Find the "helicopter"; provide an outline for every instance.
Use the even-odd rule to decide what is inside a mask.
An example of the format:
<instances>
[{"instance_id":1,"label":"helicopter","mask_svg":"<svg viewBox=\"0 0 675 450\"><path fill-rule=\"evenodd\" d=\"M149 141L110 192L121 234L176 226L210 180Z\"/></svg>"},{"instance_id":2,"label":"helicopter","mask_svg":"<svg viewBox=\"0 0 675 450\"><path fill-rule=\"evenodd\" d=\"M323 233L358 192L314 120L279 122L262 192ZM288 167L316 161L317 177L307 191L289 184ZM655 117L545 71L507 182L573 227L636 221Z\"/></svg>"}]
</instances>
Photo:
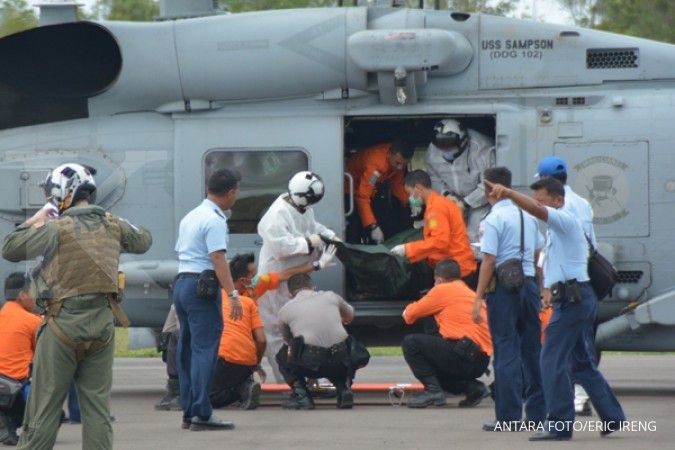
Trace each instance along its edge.
<instances>
[{"instance_id":1,"label":"helicopter","mask_svg":"<svg viewBox=\"0 0 675 450\"><path fill-rule=\"evenodd\" d=\"M618 269L619 280L611 295L600 302L597 344L601 350L675 351L675 275L672 263L675 246L670 226L675 218L675 126L675 45L565 25L455 11L397 7L399 2L377 2L373 5L218 14L209 0L162 1L162 17L156 22L76 21L72 3L52 4L41 26L0 39L0 181L0 233L6 234L45 204L41 184L50 170L63 162L76 161L98 169L98 204L152 231L154 246L143 256L123 256L120 268L126 275L124 307L134 326L160 330L170 305L170 287L178 268L174 248L179 220L205 196L205 181L212 172L226 166L242 173L240 196L229 220L233 252L257 252L263 244L255 229L259 220L296 171L310 170L321 175L326 186L325 198L314 208L319 221L340 234L345 230L345 215L353 213L353 188L345 198L343 186L350 183L344 160L350 153L391 138L403 129L417 148L413 164L423 158L435 122L450 117L494 139L496 163L512 170L514 186L526 192L540 159L551 154L564 158L569 165L568 184L592 204L599 249ZM314 275L319 286L340 293L356 307L355 333L368 343L392 343L402 335L402 301L361 301L345 288L345 269L340 265ZM23 265L0 261L0 276L35 265Z\"/></svg>"}]
</instances>

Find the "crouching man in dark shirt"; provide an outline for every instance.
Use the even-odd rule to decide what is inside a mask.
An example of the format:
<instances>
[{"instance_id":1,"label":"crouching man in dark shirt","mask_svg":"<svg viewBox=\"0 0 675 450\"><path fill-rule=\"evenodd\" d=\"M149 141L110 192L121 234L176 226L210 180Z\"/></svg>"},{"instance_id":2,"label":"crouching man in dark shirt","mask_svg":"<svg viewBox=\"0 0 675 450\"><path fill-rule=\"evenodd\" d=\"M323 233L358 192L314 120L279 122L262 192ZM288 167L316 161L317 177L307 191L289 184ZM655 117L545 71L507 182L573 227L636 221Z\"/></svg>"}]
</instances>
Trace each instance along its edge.
<instances>
[{"instance_id":1,"label":"crouching man in dark shirt","mask_svg":"<svg viewBox=\"0 0 675 450\"><path fill-rule=\"evenodd\" d=\"M291 397L282 405L286 409L314 409L314 403L306 387L306 378L326 378L335 385L337 392L337 407L343 409L353 408L353 394L350 387L356 370L367 365L369 355L366 349L347 334L343 324L349 324L354 318L354 309L343 299L331 291L317 291L313 282L308 274L296 274L287 281L291 300L279 310L279 318L286 343L276 355L276 359L283 377L292 389Z\"/></svg>"}]
</instances>

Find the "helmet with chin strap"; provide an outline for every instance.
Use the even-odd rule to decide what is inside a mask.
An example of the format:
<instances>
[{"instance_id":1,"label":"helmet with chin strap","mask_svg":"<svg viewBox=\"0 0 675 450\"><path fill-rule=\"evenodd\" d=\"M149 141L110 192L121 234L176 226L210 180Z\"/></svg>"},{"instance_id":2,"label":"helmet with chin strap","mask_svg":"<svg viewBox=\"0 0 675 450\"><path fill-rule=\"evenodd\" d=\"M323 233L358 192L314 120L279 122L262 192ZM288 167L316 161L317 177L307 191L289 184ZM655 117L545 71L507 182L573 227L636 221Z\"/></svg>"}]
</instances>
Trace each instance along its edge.
<instances>
[{"instance_id":1,"label":"helmet with chin strap","mask_svg":"<svg viewBox=\"0 0 675 450\"><path fill-rule=\"evenodd\" d=\"M469 140L469 136L464 126L456 120L452 119L445 119L438 122L434 128L434 135L432 139L432 144L445 153L450 153L449 158L444 158L450 162L460 156L468 146Z\"/></svg>"},{"instance_id":2,"label":"helmet with chin strap","mask_svg":"<svg viewBox=\"0 0 675 450\"><path fill-rule=\"evenodd\" d=\"M303 210L308 206L318 203L322 198L324 194L324 184L320 176L310 171L303 171L295 174L290 180L288 186L288 191L291 201L298 209Z\"/></svg>"},{"instance_id":3,"label":"helmet with chin strap","mask_svg":"<svg viewBox=\"0 0 675 450\"><path fill-rule=\"evenodd\" d=\"M96 186L93 176L96 174L96 170L90 167L75 163L66 163L55 168L48 176L43 186L47 200L63 211L77 202L83 199L87 199L92 202L94 201ZM70 198L70 202L66 206L66 200Z\"/></svg>"}]
</instances>

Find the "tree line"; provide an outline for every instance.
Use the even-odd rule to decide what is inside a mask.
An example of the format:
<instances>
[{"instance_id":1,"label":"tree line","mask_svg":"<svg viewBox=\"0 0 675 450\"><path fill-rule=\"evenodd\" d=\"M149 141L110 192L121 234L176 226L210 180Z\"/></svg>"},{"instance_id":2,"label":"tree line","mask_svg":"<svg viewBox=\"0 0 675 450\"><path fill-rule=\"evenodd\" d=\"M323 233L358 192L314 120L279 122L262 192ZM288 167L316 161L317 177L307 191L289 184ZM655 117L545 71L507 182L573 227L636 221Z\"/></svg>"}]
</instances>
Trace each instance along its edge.
<instances>
[{"instance_id":1,"label":"tree line","mask_svg":"<svg viewBox=\"0 0 675 450\"><path fill-rule=\"evenodd\" d=\"M564 10L568 12L574 23L580 26L608 31L667 42L675 43L675 0L556 0ZM97 0L90 13L80 10L81 19L100 20L151 21L159 15L159 6L156 0ZM424 6L470 12L480 12L513 17L521 4L529 6L532 0L423 0ZM26 0L0 0L0 37L28 29L37 26L38 21L34 10ZM336 6L339 0L219 0L219 4L223 11L238 12L273 9ZM419 6L419 0L405 0L406 6L415 7ZM353 0L343 0L344 5L351 5Z\"/></svg>"}]
</instances>

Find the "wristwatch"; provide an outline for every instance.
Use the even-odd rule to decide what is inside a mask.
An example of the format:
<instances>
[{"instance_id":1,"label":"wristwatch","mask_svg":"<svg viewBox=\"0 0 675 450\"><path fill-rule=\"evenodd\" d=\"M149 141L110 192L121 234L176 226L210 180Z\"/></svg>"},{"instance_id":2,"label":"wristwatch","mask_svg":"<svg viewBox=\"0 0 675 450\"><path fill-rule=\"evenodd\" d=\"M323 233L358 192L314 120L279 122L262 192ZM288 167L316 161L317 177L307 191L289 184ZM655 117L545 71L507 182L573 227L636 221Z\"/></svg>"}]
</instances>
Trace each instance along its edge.
<instances>
[{"instance_id":1,"label":"wristwatch","mask_svg":"<svg viewBox=\"0 0 675 450\"><path fill-rule=\"evenodd\" d=\"M238 299L239 295L239 293L237 289L235 289L228 293L228 297L232 299Z\"/></svg>"},{"instance_id":2,"label":"wristwatch","mask_svg":"<svg viewBox=\"0 0 675 450\"><path fill-rule=\"evenodd\" d=\"M312 261L312 266L315 272L321 270L321 266L319 262L320 261L314 261L313 263Z\"/></svg>"}]
</instances>

